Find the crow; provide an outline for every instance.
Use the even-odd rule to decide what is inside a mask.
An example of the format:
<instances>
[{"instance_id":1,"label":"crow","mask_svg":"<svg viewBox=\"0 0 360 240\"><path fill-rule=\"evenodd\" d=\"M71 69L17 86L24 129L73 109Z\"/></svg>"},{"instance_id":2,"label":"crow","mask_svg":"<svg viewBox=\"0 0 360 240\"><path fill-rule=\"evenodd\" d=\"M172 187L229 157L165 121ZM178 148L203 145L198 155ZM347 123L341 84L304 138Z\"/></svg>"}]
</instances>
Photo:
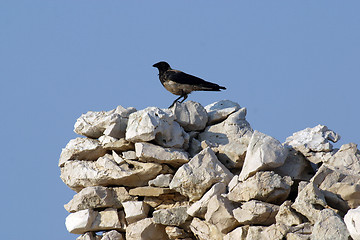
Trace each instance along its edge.
<instances>
[{"instance_id":1,"label":"crow","mask_svg":"<svg viewBox=\"0 0 360 240\"><path fill-rule=\"evenodd\" d=\"M180 104L184 101L192 91L220 91L220 89L226 89L226 88L217 84L209 82L197 77L183 72L178 70L172 69L167 62L162 61L153 65L153 67L158 68L159 72L159 78L161 83L167 90L175 95L181 95L171 104L170 109L179 99L183 98Z\"/></svg>"}]
</instances>

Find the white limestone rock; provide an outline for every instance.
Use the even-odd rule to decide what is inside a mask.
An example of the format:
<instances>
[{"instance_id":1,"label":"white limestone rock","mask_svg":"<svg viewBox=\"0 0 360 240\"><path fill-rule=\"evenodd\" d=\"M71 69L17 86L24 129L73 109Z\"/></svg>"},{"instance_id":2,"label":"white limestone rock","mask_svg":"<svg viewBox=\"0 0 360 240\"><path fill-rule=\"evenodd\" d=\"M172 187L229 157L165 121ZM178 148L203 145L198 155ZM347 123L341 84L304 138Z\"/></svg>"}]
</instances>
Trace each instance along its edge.
<instances>
[{"instance_id":1,"label":"white limestone rock","mask_svg":"<svg viewBox=\"0 0 360 240\"><path fill-rule=\"evenodd\" d=\"M106 232L103 234L101 239L99 240L125 240L122 234L119 232L115 230L111 230L111 231Z\"/></svg>"},{"instance_id":2,"label":"white limestone rock","mask_svg":"<svg viewBox=\"0 0 360 240\"><path fill-rule=\"evenodd\" d=\"M236 103L229 100L222 100L217 102L210 104L205 107L206 112L207 110L208 118L208 125L212 125L219 122L224 120L225 119L231 114L235 112L240 109L240 105Z\"/></svg>"},{"instance_id":3,"label":"white limestone rock","mask_svg":"<svg viewBox=\"0 0 360 240\"><path fill-rule=\"evenodd\" d=\"M344 221L350 234L353 239L354 240L360 240L360 207L355 208L357 209L350 209L346 214L344 217Z\"/></svg>"},{"instance_id":4,"label":"white limestone rock","mask_svg":"<svg viewBox=\"0 0 360 240\"><path fill-rule=\"evenodd\" d=\"M325 208L327 204L321 190L318 189L314 183L310 182L306 187L299 192L297 197L291 207L306 217L313 224L318 221L321 211L321 210Z\"/></svg>"},{"instance_id":5,"label":"white limestone rock","mask_svg":"<svg viewBox=\"0 0 360 240\"><path fill-rule=\"evenodd\" d=\"M165 226L158 224L154 223L152 218L146 218L139 221L133 223L127 226L126 233L126 240L169 240L168 236L165 231Z\"/></svg>"},{"instance_id":6,"label":"white limestone rock","mask_svg":"<svg viewBox=\"0 0 360 240\"><path fill-rule=\"evenodd\" d=\"M215 195L209 200L207 208L207 211L205 215L205 220L209 223L214 224L221 233L226 234L238 226L239 226L239 222L235 219L233 213L234 207L232 203L226 198L222 196L218 195Z\"/></svg>"},{"instance_id":7,"label":"white limestone rock","mask_svg":"<svg viewBox=\"0 0 360 240\"><path fill-rule=\"evenodd\" d=\"M218 230L216 226L205 221L203 221L198 218L193 218L193 219L190 225L190 229L199 240L210 240L208 239L215 240L223 240L223 234Z\"/></svg>"},{"instance_id":8,"label":"white limestone rock","mask_svg":"<svg viewBox=\"0 0 360 240\"><path fill-rule=\"evenodd\" d=\"M162 195L173 193L175 193L175 191L171 189L167 188L163 188L147 186L143 186L145 187L139 187L131 189L130 188L129 194L133 196L143 196L158 197Z\"/></svg>"},{"instance_id":9,"label":"white limestone rock","mask_svg":"<svg viewBox=\"0 0 360 240\"><path fill-rule=\"evenodd\" d=\"M242 225L258 225L256 224L265 225L270 225L275 223L275 217L279 210L279 206L272 204L256 200L252 200L240 205L242 206L233 210L233 214L236 220Z\"/></svg>"},{"instance_id":10,"label":"white limestone rock","mask_svg":"<svg viewBox=\"0 0 360 240\"><path fill-rule=\"evenodd\" d=\"M154 140L158 144L164 147L182 148L187 144L189 140L189 136L179 124L174 120L174 116L167 112L155 107L149 107L145 109L140 111L130 114L128 123L126 131L126 140L133 142L146 142Z\"/></svg>"},{"instance_id":11,"label":"white limestone rock","mask_svg":"<svg viewBox=\"0 0 360 240\"><path fill-rule=\"evenodd\" d=\"M163 163L168 164L174 167L179 167L183 164L189 162L188 153L182 150L171 148L165 148L149 143L141 142L137 142L139 143L135 143L135 147L136 155L139 159L140 161L149 162Z\"/></svg>"},{"instance_id":12,"label":"white limestone rock","mask_svg":"<svg viewBox=\"0 0 360 240\"><path fill-rule=\"evenodd\" d=\"M165 188L169 187L169 185L173 177L173 175L171 174L159 174L155 179L151 180L148 182L149 186L160 187Z\"/></svg>"},{"instance_id":13,"label":"white limestone rock","mask_svg":"<svg viewBox=\"0 0 360 240\"><path fill-rule=\"evenodd\" d=\"M262 170L272 170L284 164L286 158L288 154L288 149L283 146L279 141L263 133L259 132L255 130L248 145L243 167L239 176L239 180L242 181L250 176L254 175L257 171Z\"/></svg>"},{"instance_id":14,"label":"white limestone rock","mask_svg":"<svg viewBox=\"0 0 360 240\"><path fill-rule=\"evenodd\" d=\"M183 239L189 236L189 235L184 229L174 226L166 226L165 229L166 232L169 238L169 239L174 240Z\"/></svg>"},{"instance_id":15,"label":"white limestone rock","mask_svg":"<svg viewBox=\"0 0 360 240\"><path fill-rule=\"evenodd\" d=\"M275 217L276 221L276 223L280 223L289 226L298 225L302 223L302 220L300 216L291 208L292 202L288 200L289 201L286 201L281 205L277 214Z\"/></svg>"},{"instance_id":16,"label":"white limestone rock","mask_svg":"<svg viewBox=\"0 0 360 240\"><path fill-rule=\"evenodd\" d=\"M295 181L309 181L313 176L315 174L313 168L312 168L310 163L301 153L297 151L292 148L289 148L289 150L287 158L285 159L285 163L281 166L275 169L273 171L281 176L289 176Z\"/></svg>"},{"instance_id":17,"label":"white limestone rock","mask_svg":"<svg viewBox=\"0 0 360 240\"><path fill-rule=\"evenodd\" d=\"M146 185L149 180L154 178L159 174L162 169L161 165L154 163L144 163L128 160L120 166L118 165L112 160L108 158L99 158L96 162L84 161L69 161L65 163L64 167L61 168L61 178L65 184L75 191L79 191L83 188L91 186L128 186L133 187Z\"/></svg>"},{"instance_id":18,"label":"white limestone rock","mask_svg":"<svg viewBox=\"0 0 360 240\"><path fill-rule=\"evenodd\" d=\"M95 233L91 232L87 232L85 233L75 239L78 240L96 240L100 239L100 236L97 236Z\"/></svg>"},{"instance_id":19,"label":"white limestone rock","mask_svg":"<svg viewBox=\"0 0 360 240\"><path fill-rule=\"evenodd\" d=\"M246 238L247 233L249 226L240 226L242 227L238 227L224 236L223 240L245 240Z\"/></svg>"},{"instance_id":20,"label":"white limestone rock","mask_svg":"<svg viewBox=\"0 0 360 240\"><path fill-rule=\"evenodd\" d=\"M126 227L126 223L125 221L124 214L122 211L118 212L117 210L118 209L108 208L103 211L98 212L96 217L92 223L91 227L90 227L89 231L97 231L112 230L125 231Z\"/></svg>"},{"instance_id":21,"label":"white limestone rock","mask_svg":"<svg viewBox=\"0 0 360 240\"><path fill-rule=\"evenodd\" d=\"M319 217L317 221L314 225L314 227L311 235L311 239L314 240L348 240L350 235L344 222L343 219L332 210L330 209L325 209L320 212Z\"/></svg>"},{"instance_id":22,"label":"white limestone rock","mask_svg":"<svg viewBox=\"0 0 360 240\"><path fill-rule=\"evenodd\" d=\"M176 121L187 131L199 131L203 130L206 126L208 119L208 115L206 111L202 105L196 102L191 101L187 101L183 103L181 103L177 102L171 109L174 115Z\"/></svg>"},{"instance_id":23,"label":"white limestone rock","mask_svg":"<svg viewBox=\"0 0 360 240\"><path fill-rule=\"evenodd\" d=\"M125 151L134 150L134 148L135 150L134 143L128 141L123 138L121 138L114 141L105 141L102 143L104 148L108 151L112 151L111 150L115 151L119 151L121 152Z\"/></svg>"},{"instance_id":24,"label":"white limestone rock","mask_svg":"<svg viewBox=\"0 0 360 240\"><path fill-rule=\"evenodd\" d=\"M199 134L198 138L201 142L205 140L215 146L218 152L217 155L220 161L228 168L238 168L242 167L248 145L252 136L253 131L251 128L249 123L245 120L246 112L246 108L242 108L228 116L226 120L217 124L206 127L204 131Z\"/></svg>"},{"instance_id":25,"label":"white limestone rock","mask_svg":"<svg viewBox=\"0 0 360 240\"><path fill-rule=\"evenodd\" d=\"M176 207L167 209L163 209L157 210L153 212L153 221L156 223L164 225L176 226L180 226L187 222L189 219L190 221L190 217L186 212L188 207L184 206L179 206L181 207Z\"/></svg>"},{"instance_id":26,"label":"white limestone rock","mask_svg":"<svg viewBox=\"0 0 360 240\"><path fill-rule=\"evenodd\" d=\"M90 209L85 209L87 210L83 210L73 213L72 213L66 217L65 223L67 230L71 233L78 234L82 234L88 231L91 227L91 226L97 215L97 212Z\"/></svg>"},{"instance_id":27,"label":"white limestone rock","mask_svg":"<svg viewBox=\"0 0 360 240\"><path fill-rule=\"evenodd\" d=\"M340 147L340 149L325 163L333 167L335 170L348 175L360 175L360 152L357 147L357 144L352 143L346 144L345 144Z\"/></svg>"},{"instance_id":28,"label":"white limestone rock","mask_svg":"<svg viewBox=\"0 0 360 240\"><path fill-rule=\"evenodd\" d=\"M63 167L65 163L69 160L87 160L92 161L97 159L102 156L106 153L106 151L101 145L98 140L86 138L77 138L69 141L69 142L64 149L63 147L60 157L59 162L59 167Z\"/></svg>"},{"instance_id":29,"label":"white limestone rock","mask_svg":"<svg viewBox=\"0 0 360 240\"><path fill-rule=\"evenodd\" d=\"M124 158L130 160L135 160L137 159L136 152L134 151L126 151L122 152L123 159Z\"/></svg>"},{"instance_id":30,"label":"white limestone rock","mask_svg":"<svg viewBox=\"0 0 360 240\"><path fill-rule=\"evenodd\" d=\"M142 201L127 201L122 204L124 208L125 213L125 217L128 224L130 224L145 218L147 217L149 210L149 205L148 205Z\"/></svg>"},{"instance_id":31,"label":"white limestone rock","mask_svg":"<svg viewBox=\"0 0 360 240\"><path fill-rule=\"evenodd\" d=\"M122 208L122 201L128 201L134 199L128 193L126 189L122 187L109 188L101 186L95 186L91 187L87 187L83 189L73 197L73 198L70 202L63 207L69 212L75 212L86 209L103 208L107 207L118 208Z\"/></svg>"},{"instance_id":32,"label":"white limestone rock","mask_svg":"<svg viewBox=\"0 0 360 240\"><path fill-rule=\"evenodd\" d=\"M233 176L233 174L226 168L223 165L217 158L214 152L210 148L206 148L198 154L191 159L191 161L183 165L178 169L173 178L170 184L170 188L175 190L179 192L183 195L189 197L190 201L194 201L200 199L205 192L215 183L222 182L226 184L230 181Z\"/></svg>"},{"instance_id":33,"label":"white limestone rock","mask_svg":"<svg viewBox=\"0 0 360 240\"><path fill-rule=\"evenodd\" d=\"M328 129L325 125L318 125L313 128L307 128L301 131L296 132L291 136L286 139L285 144L292 147L300 152L312 162L316 164L320 162L324 162L325 161L332 156L331 152L333 148L332 144L329 142L336 142L341 138L338 134L333 131Z\"/></svg>"},{"instance_id":34,"label":"white limestone rock","mask_svg":"<svg viewBox=\"0 0 360 240\"><path fill-rule=\"evenodd\" d=\"M205 218L205 214L207 210L207 206L209 201L213 196L217 195L221 195L221 194L226 192L226 186L224 183L220 182L219 183L215 183L202 197L202 198L194 203L188 208L187 212L190 216L202 218Z\"/></svg>"},{"instance_id":35,"label":"white limestone rock","mask_svg":"<svg viewBox=\"0 0 360 240\"><path fill-rule=\"evenodd\" d=\"M351 171L353 170L348 171L343 168L339 169L327 164L323 164L319 169L311 181L322 190L328 204L334 208L342 211L345 213L350 208L355 208L360 206L360 178L359 174L346 174L348 173L352 173L357 170Z\"/></svg>"},{"instance_id":36,"label":"white limestone rock","mask_svg":"<svg viewBox=\"0 0 360 240\"><path fill-rule=\"evenodd\" d=\"M120 138L124 137L128 119L128 117L131 113L136 111L136 109L131 107L126 109L121 106L119 106L115 109L107 112L103 111L99 112L90 111L85 114L82 114L75 124L74 131L78 134L91 138L98 138L105 133L105 135L111 136L116 138Z\"/></svg>"},{"instance_id":37,"label":"white limestone rock","mask_svg":"<svg viewBox=\"0 0 360 240\"><path fill-rule=\"evenodd\" d=\"M228 193L228 197L231 201L238 202L248 201L252 199L276 204L280 204L285 201L290 192L290 188L293 182L289 176L282 177L271 171L267 171L265 172L258 172L253 176L242 182L237 183L237 185Z\"/></svg>"}]
</instances>

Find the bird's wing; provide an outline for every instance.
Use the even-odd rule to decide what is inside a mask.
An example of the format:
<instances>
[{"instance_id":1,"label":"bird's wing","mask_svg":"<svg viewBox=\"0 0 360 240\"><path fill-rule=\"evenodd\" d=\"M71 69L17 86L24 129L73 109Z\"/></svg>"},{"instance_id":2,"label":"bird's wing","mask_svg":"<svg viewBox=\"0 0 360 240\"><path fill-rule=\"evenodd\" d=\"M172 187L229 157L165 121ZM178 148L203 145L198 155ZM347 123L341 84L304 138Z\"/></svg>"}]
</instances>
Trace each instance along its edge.
<instances>
[{"instance_id":1,"label":"bird's wing","mask_svg":"<svg viewBox=\"0 0 360 240\"><path fill-rule=\"evenodd\" d=\"M166 79L182 84L196 85L203 86L208 86L209 84L211 85L213 84L202 79L192 75L185 73L181 71L175 70L170 70L166 72Z\"/></svg>"}]
</instances>

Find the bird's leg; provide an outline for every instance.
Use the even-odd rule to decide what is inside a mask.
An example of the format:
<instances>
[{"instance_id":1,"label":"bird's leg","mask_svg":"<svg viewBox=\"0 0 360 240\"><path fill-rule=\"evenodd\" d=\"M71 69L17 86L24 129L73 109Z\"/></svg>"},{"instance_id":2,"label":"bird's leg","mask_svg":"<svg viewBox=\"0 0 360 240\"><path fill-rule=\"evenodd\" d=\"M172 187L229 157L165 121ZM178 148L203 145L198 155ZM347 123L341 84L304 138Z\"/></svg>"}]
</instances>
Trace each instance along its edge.
<instances>
[{"instance_id":1,"label":"bird's leg","mask_svg":"<svg viewBox=\"0 0 360 240\"><path fill-rule=\"evenodd\" d=\"M182 95L175 100L171 105L169 108L171 108L179 99L183 97L182 101L180 101L180 103L184 102L185 98L186 100L188 96L188 94L184 94Z\"/></svg>"},{"instance_id":2,"label":"bird's leg","mask_svg":"<svg viewBox=\"0 0 360 240\"><path fill-rule=\"evenodd\" d=\"M186 100L188 96L187 94L183 95L183 97L184 97L182 101L180 101L180 103L184 102L185 98Z\"/></svg>"},{"instance_id":3,"label":"bird's leg","mask_svg":"<svg viewBox=\"0 0 360 240\"><path fill-rule=\"evenodd\" d=\"M169 108L170 108L181 98L185 96L182 95L176 99L170 106Z\"/></svg>"}]
</instances>

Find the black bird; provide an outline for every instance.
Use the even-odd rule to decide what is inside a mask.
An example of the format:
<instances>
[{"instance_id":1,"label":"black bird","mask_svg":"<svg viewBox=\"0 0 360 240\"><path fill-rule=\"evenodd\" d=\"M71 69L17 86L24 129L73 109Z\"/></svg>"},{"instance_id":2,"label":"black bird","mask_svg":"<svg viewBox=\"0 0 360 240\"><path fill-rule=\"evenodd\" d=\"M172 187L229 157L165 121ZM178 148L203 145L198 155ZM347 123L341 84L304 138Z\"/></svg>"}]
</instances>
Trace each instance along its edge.
<instances>
[{"instance_id":1,"label":"black bird","mask_svg":"<svg viewBox=\"0 0 360 240\"><path fill-rule=\"evenodd\" d=\"M167 62L161 61L152 66L158 68L159 72L159 78L163 86L170 92L176 95L181 95L173 102L169 108L171 108L179 99L183 98L180 104L185 100L192 91L220 91L220 89L226 89L226 88L217 84L209 82L197 77L188 74L178 70L172 69Z\"/></svg>"}]
</instances>

